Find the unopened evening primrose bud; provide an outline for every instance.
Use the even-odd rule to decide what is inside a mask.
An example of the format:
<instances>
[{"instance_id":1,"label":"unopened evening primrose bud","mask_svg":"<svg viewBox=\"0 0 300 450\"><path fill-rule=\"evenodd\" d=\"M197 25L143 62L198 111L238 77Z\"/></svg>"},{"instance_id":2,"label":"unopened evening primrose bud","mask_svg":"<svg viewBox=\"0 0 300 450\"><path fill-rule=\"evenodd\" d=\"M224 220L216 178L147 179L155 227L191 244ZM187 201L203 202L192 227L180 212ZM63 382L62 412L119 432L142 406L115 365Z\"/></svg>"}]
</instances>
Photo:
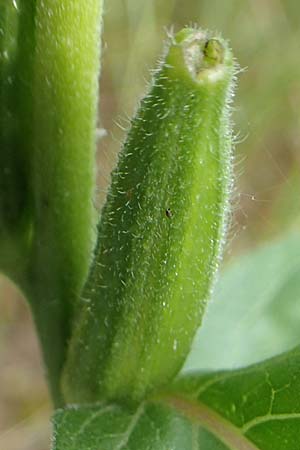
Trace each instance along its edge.
<instances>
[{"instance_id":1,"label":"unopened evening primrose bud","mask_svg":"<svg viewBox=\"0 0 300 450\"><path fill-rule=\"evenodd\" d=\"M178 33L171 41L165 57L155 74L150 93L144 98L134 119L116 169L113 174L111 187L102 214L94 263L82 299L82 306L71 342L63 382L66 399L73 402L86 402L102 398L139 400L147 393L159 388L170 380L180 369L189 351L195 333L201 322L220 257L228 215L230 189L232 184L231 165L231 132L229 112L235 67L231 51L223 40L200 30L186 28Z\"/></svg>"}]
</instances>

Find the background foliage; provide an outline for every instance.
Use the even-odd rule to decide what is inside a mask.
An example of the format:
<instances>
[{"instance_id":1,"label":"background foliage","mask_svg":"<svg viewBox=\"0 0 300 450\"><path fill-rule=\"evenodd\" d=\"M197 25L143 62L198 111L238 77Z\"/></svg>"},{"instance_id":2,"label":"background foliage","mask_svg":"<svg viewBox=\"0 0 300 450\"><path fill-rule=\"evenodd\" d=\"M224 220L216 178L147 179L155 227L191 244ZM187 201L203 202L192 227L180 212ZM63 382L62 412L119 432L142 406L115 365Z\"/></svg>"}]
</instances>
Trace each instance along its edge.
<instances>
[{"instance_id":1,"label":"background foliage","mask_svg":"<svg viewBox=\"0 0 300 450\"><path fill-rule=\"evenodd\" d=\"M222 1L218 0L168 0L164 2L157 0L121 0L112 0L106 4L103 44L104 45L101 88L101 114L102 126L109 131L103 140L98 153L99 181L98 204L102 204L111 169L130 116L150 77L149 72L154 67L162 48L162 41L172 24L176 31L184 25L197 22L200 26L221 31L230 41L243 72L240 76L234 115L238 143L236 151L236 189L233 201L233 217L226 258L226 264L233 262L243 253L299 224L300 171L299 167L300 123L299 109L300 75L299 51L300 33L300 7L296 0L249 0L242 2L235 0ZM50 407L34 334L26 305L20 299L18 294L5 279L0 280L0 447L5 449L44 450L48 448Z\"/></svg>"}]
</instances>

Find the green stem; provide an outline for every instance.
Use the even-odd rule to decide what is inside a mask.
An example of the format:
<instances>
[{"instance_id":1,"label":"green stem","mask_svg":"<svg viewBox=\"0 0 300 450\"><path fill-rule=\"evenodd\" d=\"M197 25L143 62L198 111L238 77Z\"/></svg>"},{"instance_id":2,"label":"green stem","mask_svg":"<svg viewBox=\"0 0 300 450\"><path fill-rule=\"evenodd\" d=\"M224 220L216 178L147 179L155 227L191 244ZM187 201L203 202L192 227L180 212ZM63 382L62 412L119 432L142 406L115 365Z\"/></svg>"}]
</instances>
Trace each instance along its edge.
<instances>
[{"instance_id":1,"label":"green stem","mask_svg":"<svg viewBox=\"0 0 300 450\"><path fill-rule=\"evenodd\" d=\"M12 111L5 123L1 123L1 132L12 129L8 145L1 139L1 168L6 167L3 159L9 159L14 176L10 178L11 195L4 185L1 190L1 198L8 199L15 209L19 198L22 206L17 209L19 214L12 217L12 221L17 230L17 238L11 234L12 227L6 222L6 243L8 234L19 258L20 267L14 267L13 261L17 262L17 255L8 263L7 252L1 256L2 268L9 276L20 284L31 305L41 343L48 372L49 381L55 403L62 403L59 386L61 369L64 362L67 343L70 333L73 309L86 277L91 260L96 222L93 201L95 181L94 164L95 136L98 97L99 45L102 0L19 0L13 16L9 19L5 29L13 29L14 39L13 68L14 84L11 97L6 100L6 109ZM5 88L2 76L1 85Z\"/></svg>"},{"instance_id":2,"label":"green stem","mask_svg":"<svg viewBox=\"0 0 300 450\"><path fill-rule=\"evenodd\" d=\"M20 136L20 130L22 126L22 116L19 111L22 103L21 93L19 88L20 80L19 65L20 53L18 44L19 26L19 11L17 2L5 2L0 5L0 128L0 240L1 244L0 267L6 274L16 281L21 282L26 263L26 253L28 242L30 223L28 205L29 207L28 188L28 176L24 150Z\"/></svg>"}]
</instances>

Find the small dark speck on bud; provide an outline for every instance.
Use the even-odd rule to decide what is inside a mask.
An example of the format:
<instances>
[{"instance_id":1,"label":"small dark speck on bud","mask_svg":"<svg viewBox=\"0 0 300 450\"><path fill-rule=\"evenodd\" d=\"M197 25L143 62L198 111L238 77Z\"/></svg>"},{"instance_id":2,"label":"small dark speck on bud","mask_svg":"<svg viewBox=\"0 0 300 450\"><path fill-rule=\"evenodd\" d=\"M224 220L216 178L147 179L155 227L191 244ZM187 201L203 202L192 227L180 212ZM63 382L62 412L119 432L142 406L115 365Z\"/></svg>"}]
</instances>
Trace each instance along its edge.
<instances>
[{"instance_id":1,"label":"small dark speck on bud","mask_svg":"<svg viewBox=\"0 0 300 450\"><path fill-rule=\"evenodd\" d=\"M170 208L167 208L165 212L167 217L170 219L172 218L173 214Z\"/></svg>"}]
</instances>

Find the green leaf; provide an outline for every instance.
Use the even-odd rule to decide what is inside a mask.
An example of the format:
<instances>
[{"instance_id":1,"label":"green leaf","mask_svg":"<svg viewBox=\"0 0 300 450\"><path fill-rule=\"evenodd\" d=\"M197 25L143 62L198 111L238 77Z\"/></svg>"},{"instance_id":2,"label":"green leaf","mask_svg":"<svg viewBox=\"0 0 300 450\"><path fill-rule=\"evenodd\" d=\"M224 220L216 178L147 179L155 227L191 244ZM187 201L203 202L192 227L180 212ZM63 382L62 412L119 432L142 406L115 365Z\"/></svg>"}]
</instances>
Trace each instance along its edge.
<instances>
[{"instance_id":1,"label":"green leaf","mask_svg":"<svg viewBox=\"0 0 300 450\"><path fill-rule=\"evenodd\" d=\"M30 302L42 346L53 396L60 403L59 380L70 332L73 310L89 269L95 237L96 215L93 200L95 185L95 159L100 39L102 0L6 0L0 4L0 105L1 110L0 135L0 175L0 215L0 237L5 243L1 246L0 269L18 284Z\"/></svg>"},{"instance_id":2,"label":"green leaf","mask_svg":"<svg viewBox=\"0 0 300 450\"><path fill-rule=\"evenodd\" d=\"M230 48L224 40L201 30L186 28L170 39L165 57L155 74L150 92L143 100L133 121L116 170L113 175L111 188L101 218L95 260L82 296L82 307L70 345L64 383L64 391L67 401L84 402L109 398L132 397L139 400L147 391L165 383L177 373L190 349L192 339L201 321L221 253L228 213L228 201L231 184L231 130L229 112L235 66Z\"/></svg>"},{"instance_id":3,"label":"green leaf","mask_svg":"<svg viewBox=\"0 0 300 450\"><path fill-rule=\"evenodd\" d=\"M272 359L245 369L208 374L194 375L180 379L173 387L172 392L158 396L140 405L135 409L129 409L123 406L105 404L92 406L71 407L57 412L54 418L54 433L53 450L197 450L299 450L300 437L300 346L292 351Z\"/></svg>"},{"instance_id":4,"label":"green leaf","mask_svg":"<svg viewBox=\"0 0 300 450\"><path fill-rule=\"evenodd\" d=\"M221 369L245 366L283 352L292 348L300 342L300 245L299 234L291 231L289 234L246 255L241 257L224 272L219 281L214 294L214 298L209 307L201 328L196 336L193 347L184 367L184 371L203 369Z\"/></svg>"}]
</instances>

